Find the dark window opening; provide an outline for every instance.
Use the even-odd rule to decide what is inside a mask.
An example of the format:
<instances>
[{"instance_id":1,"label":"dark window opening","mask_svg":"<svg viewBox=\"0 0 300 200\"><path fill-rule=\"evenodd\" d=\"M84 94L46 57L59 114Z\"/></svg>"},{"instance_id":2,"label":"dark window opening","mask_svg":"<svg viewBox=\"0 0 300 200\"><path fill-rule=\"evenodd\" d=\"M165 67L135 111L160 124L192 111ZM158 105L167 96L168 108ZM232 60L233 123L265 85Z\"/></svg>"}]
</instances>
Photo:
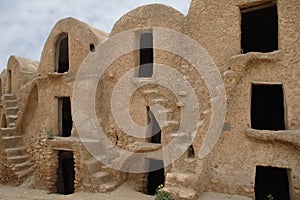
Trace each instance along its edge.
<instances>
[{"instance_id":1,"label":"dark window opening","mask_svg":"<svg viewBox=\"0 0 300 200\"><path fill-rule=\"evenodd\" d=\"M0 78L0 97L1 97L3 93L2 90L2 80Z\"/></svg>"},{"instance_id":2,"label":"dark window opening","mask_svg":"<svg viewBox=\"0 0 300 200\"><path fill-rule=\"evenodd\" d=\"M95 52L95 47L93 43L91 43L90 46L90 52Z\"/></svg>"},{"instance_id":3,"label":"dark window opening","mask_svg":"<svg viewBox=\"0 0 300 200\"><path fill-rule=\"evenodd\" d=\"M63 73L68 71L69 69L69 51L68 40L68 36L64 36L59 42L58 55L58 63L57 72L59 73Z\"/></svg>"},{"instance_id":4,"label":"dark window opening","mask_svg":"<svg viewBox=\"0 0 300 200\"><path fill-rule=\"evenodd\" d=\"M73 152L69 151L59 151L58 154L58 159L57 178L56 186L57 190L57 193L66 195L74 193L75 170L74 167L74 159Z\"/></svg>"},{"instance_id":5,"label":"dark window opening","mask_svg":"<svg viewBox=\"0 0 300 200\"><path fill-rule=\"evenodd\" d=\"M149 115L151 126L151 137L150 141L151 143L155 143L160 144L161 142L161 130L159 125L154 115L149 108L148 106L147 109Z\"/></svg>"},{"instance_id":6,"label":"dark window opening","mask_svg":"<svg viewBox=\"0 0 300 200\"><path fill-rule=\"evenodd\" d=\"M73 120L72 122L71 106L70 97L61 97L63 98L58 98L58 104L59 114L58 118L59 122L58 121L59 127L59 136L66 137L72 136L71 135L72 128Z\"/></svg>"},{"instance_id":7,"label":"dark window opening","mask_svg":"<svg viewBox=\"0 0 300 200\"><path fill-rule=\"evenodd\" d=\"M251 111L251 126L253 129L266 130L285 130L284 115L284 99L282 85L258 85L252 84Z\"/></svg>"},{"instance_id":8,"label":"dark window opening","mask_svg":"<svg viewBox=\"0 0 300 200\"><path fill-rule=\"evenodd\" d=\"M241 31L242 32L241 39L241 46L243 53L252 52L270 52L278 50L278 20L277 9L276 5L256 10L247 11L247 9L241 10L242 14Z\"/></svg>"},{"instance_id":9,"label":"dark window opening","mask_svg":"<svg viewBox=\"0 0 300 200\"><path fill-rule=\"evenodd\" d=\"M12 93L12 79L11 70L7 70L7 91L5 92L9 93Z\"/></svg>"},{"instance_id":10,"label":"dark window opening","mask_svg":"<svg viewBox=\"0 0 300 200\"><path fill-rule=\"evenodd\" d=\"M289 192L289 187L288 174L287 169L282 168L266 167L258 166L256 167L255 188L255 199L258 200L264 200L268 199L267 196L271 196L276 200L276 199L281 200L288 200L290 199Z\"/></svg>"},{"instance_id":11,"label":"dark window opening","mask_svg":"<svg viewBox=\"0 0 300 200\"><path fill-rule=\"evenodd\" d=\"M1 128L7 128L7 122L5 114L3 114L2 117Z\"/></svg>"},{"instance_id":12,"label":"dark window opening","mask_svg":"<svg viewBox=\"0 0 300 200\"><path fill-rule=\"evenodd\" d=\"M144 33L146 34L142 34L140 40L140 65L139 70L138 77L152 77L153 73L153 37L152 33Z\"/></svg>"},{"instance_id":13,"label":"dark window opening","mask_svg":"<svg viewBox=\"0 0 300 200\"><path fill-rule=\"evenodd\" d=\"M159 185L164 184L165 179L164 170L164 164L162 160L160 160L150 159L149 164L149 171L147 180L148 180L147 190L149 195L155 195L157 189ZM157 169L153 171L150 171L154 169Z\"/></svg>"},{"instance_id":14,"label":"dark window opening","mask_svg":"<svg viewBox=\"0 0 300 200\"><path fill-rule=\"evenodd\" d=\"M190 145L188 149L188 156L187 154L188 158L194 158L195 156L193 145Z\"/></svg>"}]
</instances>

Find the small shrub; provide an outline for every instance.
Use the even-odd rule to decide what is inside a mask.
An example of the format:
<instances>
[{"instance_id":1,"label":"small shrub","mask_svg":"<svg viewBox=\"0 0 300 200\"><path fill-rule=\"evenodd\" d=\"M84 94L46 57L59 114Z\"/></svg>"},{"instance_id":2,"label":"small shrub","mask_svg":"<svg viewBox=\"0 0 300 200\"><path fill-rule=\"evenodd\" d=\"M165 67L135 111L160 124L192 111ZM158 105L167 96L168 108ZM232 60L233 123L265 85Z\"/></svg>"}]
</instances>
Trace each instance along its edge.
<instances>
[{"instance_id":1,"label":"small shrub","mask_svg":"<svg viewBox=\"0 0 300 200\"><path fill-rule=\"evenodd\" d=\"M47 137L47 139L54 139L54 137L51 130L50 130L46 128L45 129Z\"/></svg>"},{"instance_id":2,"label":"small shrub","mask_svg":"<svg viewBox=\"0 0 300 200\"><path fill-rule=\"evenodd\" d=\"M155 196L155 200L174 200L174 199L170 197L168 192L164 191L163 188L164 187L161 183L161 186L160 184L156 190Z\"/></svg>"},{"instance_id":3,"label":"small shrub","mask_svg":"<svg viewBox=\"0 0 300 200\"><path fill-rule=\"evenodd\" d=\"M274 198L272 194L270 194L267 196L267 200L274 200Z\"/></svg>"}]
</instances>

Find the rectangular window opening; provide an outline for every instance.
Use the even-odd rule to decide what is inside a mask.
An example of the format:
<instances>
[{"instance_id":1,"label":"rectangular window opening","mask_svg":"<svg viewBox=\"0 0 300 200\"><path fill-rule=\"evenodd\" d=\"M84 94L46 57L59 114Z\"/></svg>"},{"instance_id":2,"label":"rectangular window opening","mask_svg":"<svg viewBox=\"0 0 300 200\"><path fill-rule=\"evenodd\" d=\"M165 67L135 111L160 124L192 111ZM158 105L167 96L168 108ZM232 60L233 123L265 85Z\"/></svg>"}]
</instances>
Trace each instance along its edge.
<instances>
[{"instance_id":1,"label":"rectangular window opening","mask_svg":"<svg viewBox=\"0 0 300 200\"><path fill-rule=\"evenodd\" d=\"M281 200L279 199L289 200L290 198L289 191L289 187L288 170L284 168L268 167L258 166L256 167L255 188L255 198L256 200L260 200L271 199L271 198L277 200L275 199Z\"/></svg>"},{"instance_id":2,"label":"rectangular window opening","mask_svg":"<svg viewBox=\"0 0 300 200\"><path fill-rule=\"evenodd\" d=\"M138 77L152 77L153 73L153 34L151 33L145 33L141 35L140 40L140 65L138 73Z\"/></svg>"},{"instance_id":3,"label":"rectangular window opening","mask_svg":"<svg viewBox=\"0 0 300 200\"><path fill-rule=\"evenodd\" d=\"M284 98L283 89L281 84L274 85L262 84L263 85L252 84L251 108L251 126L253 129L266 130L285 130Z\"/></svg>"},{"instance_id":4,"label":"rectangular window opening","mask_svg":"<svg viewBox=\"0 0 300 200\"><path fill-rule=\"evenodd\" d=\"M243 53L254 52L270 52L278 50L278 19L277 8L276 3L272 1L265 4L252 7L248 8L241 9L241 15L242 19L241 26L241 46Z\"/></svg>"},{"instance_id":5,"label":"rectangular window opening","mask_svg":"<svg viewBox=\"0 0 300 200\"><path fill-rule=\"evenodd\" d=\"M58 98L58 118L59 132L58 136L67 137L71 136L72 126L73 124L71 110L71 104L70 97L62 97Z\"/></svg>"}]
</instances>

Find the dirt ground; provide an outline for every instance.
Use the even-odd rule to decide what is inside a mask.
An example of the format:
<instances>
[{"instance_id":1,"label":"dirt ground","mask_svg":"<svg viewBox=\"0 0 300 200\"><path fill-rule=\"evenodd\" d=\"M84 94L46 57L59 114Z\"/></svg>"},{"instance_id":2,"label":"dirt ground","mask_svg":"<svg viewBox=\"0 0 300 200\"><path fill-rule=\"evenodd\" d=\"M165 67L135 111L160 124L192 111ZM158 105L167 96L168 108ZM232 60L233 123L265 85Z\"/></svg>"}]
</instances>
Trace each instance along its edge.
<instances>
[{"instance_id":1,"label":"dirt ground","mask_svg":"<svg viewBox=\"0 0 300 200\"><path fill-rule=\"evenodd\" d=\"M134 191L129 184L125 183L113 192L109 193L96 193L78 192L68 195L53 194L49 194L49 192L45 190L33 189L27 189L24 187L16 187L4 185L5 186L0 186L0 199L3 200L58 200L62 199L66 200L70 199L75 200L97 200L101 199L106 200L144 200L154 200L155 198L154 196L150 196Z\"/></svg>"},{"instance_id":2,"label":"dirt ground","mask_svg":"<svg viewBox=\"0 0 300 200\"><path fill-rule=\"evenodd\" d=\"M73 194L67 195L53 194L49 194L49 192L45 190L35 189L28 189L23 186L16 187L4 185L0 185L0 200L63 200L61 199L68 200L101 200L145 200L154 200L156 197L147 195L134 191L129 183L125 183L118 188L114 191L110 193L97 193L77 192ZM215 193L204 193L198 200L251 200L251 198L236 195L232 195Z\"/></svg>"}]
</instances>

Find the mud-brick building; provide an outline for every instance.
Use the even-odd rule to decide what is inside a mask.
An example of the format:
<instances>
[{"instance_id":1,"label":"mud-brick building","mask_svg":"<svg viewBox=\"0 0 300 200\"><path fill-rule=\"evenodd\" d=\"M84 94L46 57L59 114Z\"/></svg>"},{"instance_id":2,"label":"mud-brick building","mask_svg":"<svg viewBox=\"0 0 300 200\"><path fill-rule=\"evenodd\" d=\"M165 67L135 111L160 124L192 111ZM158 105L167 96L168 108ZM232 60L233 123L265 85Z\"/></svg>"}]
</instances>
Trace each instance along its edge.
<instances>
[{"instance_id":1,"label":"mud-brick building","mask_svg":"<svg viewBox=\"0 0 300 200\"><path fill-rule=\"evenodd\" d=\"M62 194L69 194L79 191L102 192L112 191L125 182L130 182L134 190L153 195L158 184L165 184L164 189L177 199L195 199L211 193L233 194L252 199L265 199L270 194L276 199L300 200L300 21L300 2L296 0L192 0L188 14L184 15L171 7L155 4L137 8L121 17L115 24L111 32L107 34L73 18L66 18L58 22L50 33L43 49L40 61L36 62L15 56L10 57L6 68L1 75L0 89L1 101L0 180L2 184L27 184L32 187L45 189ZM106 60L105 53L119 51L118 44L114 44L108 52L103 50L105 42L127 31L131 33L127 41L133 41L137 49L119 56L105 68L97 83L94 101L94 108L98 121L106 137L113 145L108 152L111 163L117 163L122 171L110 166L96 158L84 143L83 139L93 142L95 138L81 138L80 127L76 125L75 92L76 78L83 66L89 66L91 60L100 63ZM138 87L128 98L128 112L134 122L141 126L150 125L149 135L145 138L136 137L123 130L114 117L111 99L116 95L126 96L132 88L124 88L115 95L114 91L124 74ZM136 154L156 151L168 145L173 140L180 141L171 147L175 151L179 149L184 150L181 156L168 164L170 158L164 154L131 162L133 158L113 153L113 148L117 147ZM191 46L185 46L185 51L179 51L184 44L177 38L168 38L166 45L175 51L155 47L163 43L164 35L157 35L157 28L180 33L201 46L201 52ZM178 80L168 76L169 70L184 77L182 88L177 91L171 90L168 86L176 85ZM193 130L187 129L178 131L185 116L191 121L197 118L197 128ZM159 164L162 168L155 171L134 173L136 165L131 163L137 163L147 168L154 164ZM195 109L187 100L190 94L184 85L187 82L200 106ZM214 126L214 118L224 114L221 126ZM224 94L223 104L218 107L215 99ZM192 142L186 146L179 143L187 139ZM206 79L211 72L217 74L220 78L211 75L212 79ZM88 102L91 97L84 94L82 98ZM211 63L200 62L208 56ZM161 85L157 80L165 80L167 85ZM168 71L163 71L163 64L170 67ZM189 58L196 58L196 63L190 63ZM220 80L222 85L214 85L216 80ZM187 112L196 113L195 115L182 115ZM213 93L216 88L223 93ZM218 135L209 135L210 130ZM83 90L89 92L89 86Z\"/></svg>"}]
</instances>

